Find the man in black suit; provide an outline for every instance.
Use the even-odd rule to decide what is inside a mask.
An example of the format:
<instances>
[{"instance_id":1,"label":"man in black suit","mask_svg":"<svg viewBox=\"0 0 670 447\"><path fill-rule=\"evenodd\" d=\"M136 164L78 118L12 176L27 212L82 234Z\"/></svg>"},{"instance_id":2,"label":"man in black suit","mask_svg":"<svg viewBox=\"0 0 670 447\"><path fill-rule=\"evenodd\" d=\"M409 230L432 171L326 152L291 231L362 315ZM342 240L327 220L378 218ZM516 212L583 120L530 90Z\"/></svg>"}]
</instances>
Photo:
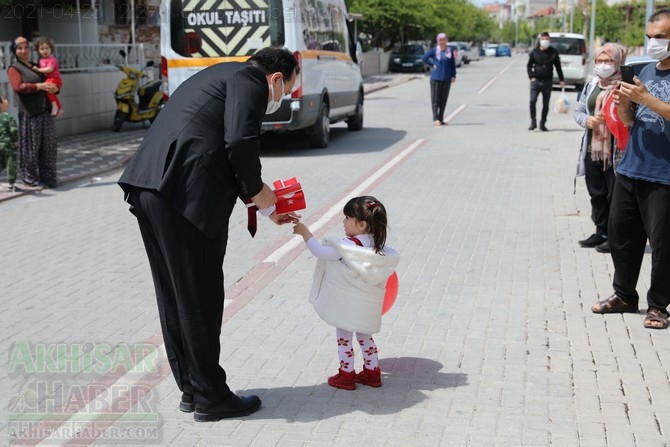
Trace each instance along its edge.
<instances>
[{"instance_id":1,"label":"man in black suit","mask_svg":"<svg viewBox=\"0 0 670 447\"><path fill-rule=\"evenodd\" d=\"M277 225L298 221L296 214L274 214L275 194L262 180L259 155L261 122L265 114L273 112L295 84L299 66L293 54L286 49L264 48L244 63L231 62L214 65L192 76L177 89L158 116L119 180L131 211L137 218L151 268L157 299L163 337L171 369L182 394L180 410L193 413L195 421L212 421L251 414L261 406L258 396L236 396L227 385L225 370L219 365L220 335L223 312L224 287L222 266L226 248L229 219L237 198L251 201Z\"/></svg>"}]
</instances>

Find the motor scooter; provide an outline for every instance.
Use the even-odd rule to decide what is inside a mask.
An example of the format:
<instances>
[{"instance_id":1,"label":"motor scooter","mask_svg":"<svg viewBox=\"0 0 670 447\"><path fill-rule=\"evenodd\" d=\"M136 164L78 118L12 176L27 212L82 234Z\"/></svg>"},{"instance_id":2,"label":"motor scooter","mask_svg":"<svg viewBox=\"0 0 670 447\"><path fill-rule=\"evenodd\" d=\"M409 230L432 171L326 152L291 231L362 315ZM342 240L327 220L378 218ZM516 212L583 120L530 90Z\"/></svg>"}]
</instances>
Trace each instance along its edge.
<instances>
[{"instance_id":1,"label":"motor scooter","mask_svg":"<svg viewBox=\"0 0 670 447\"><path fill-rule=\"evenodd\" d=\"M161 80L146 81L147 75L141 70L126 65L117 65L117 67L125 73L126 78L121 79L115 91L115 98L117 106L112 127L113 132L118 132L125 121L134 122L143 122L147 120L152 124L164 104L164 97L161 88ZM145 69L154 65L153 61L149 61L146 66ZM126 57L125 51L121 50L120 53L122 57Z\"/></svg>"}]
</instances>

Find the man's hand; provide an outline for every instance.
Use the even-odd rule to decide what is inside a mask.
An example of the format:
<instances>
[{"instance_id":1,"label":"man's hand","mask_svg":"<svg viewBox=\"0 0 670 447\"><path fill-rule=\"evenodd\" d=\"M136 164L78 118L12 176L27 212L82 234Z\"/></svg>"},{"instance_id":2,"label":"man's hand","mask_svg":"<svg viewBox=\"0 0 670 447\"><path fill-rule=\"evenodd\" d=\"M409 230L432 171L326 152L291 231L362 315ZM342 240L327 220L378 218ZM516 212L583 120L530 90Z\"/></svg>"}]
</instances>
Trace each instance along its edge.
<instances>
[{"instance_id":1,"label":"man's hand","mask_svg":"<svg viewBox=\"0 0 670 447\"><path fill-rule=\"evenodd\" d=\"M565 83L564 81L560 81L559 84L559 85L561 88L565 87Z\"/></svg>"},{"instance_id":2,"label":"man's hand","mask_svg":"<svg viewBox=\"0 0 670 447\"><path fill-rule=\"evenodd\" d=\"M301 215L293 212L281 214L272 213L269 217L275 224L280 225L291 223L298 223Z\"/></svg>"},{"instance_id":3,"label":"man's hand","mask_svg":"<svg viewBox=\"0 0 670 447\"><path fill-rule=\"evenodd\" d=\"M264 183L262 188L260 192L251 198L251 201L256 205L258 209L262 210L267 208L273 205L277 202L277 198L273 191L271 190L269 186Z\"/></svg>"},{"instance_id":4,"label":"man's hand","mask_svg":"<svg viewBox=\"0 0 670 447\"><path fill-rule=\"evenodd\" d=\"M633 80L635 84L630 84L623 82L619 83L619 89L620 97L625 98L629 100L638 104L644 104L644 101L648 99L649 92L647 90L645 85L636 77L634 77Z\"/></svg>"}]
</instances>

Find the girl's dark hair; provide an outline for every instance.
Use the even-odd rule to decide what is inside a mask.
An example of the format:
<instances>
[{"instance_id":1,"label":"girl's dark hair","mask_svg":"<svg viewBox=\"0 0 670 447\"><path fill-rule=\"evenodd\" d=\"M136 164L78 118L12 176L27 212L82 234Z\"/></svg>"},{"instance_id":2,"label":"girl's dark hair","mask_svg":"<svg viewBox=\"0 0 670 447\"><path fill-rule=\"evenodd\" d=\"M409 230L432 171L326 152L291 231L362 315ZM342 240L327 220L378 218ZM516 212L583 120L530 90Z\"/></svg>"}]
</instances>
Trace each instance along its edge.
<instances>
[{"instance_id":1,"label":"girl's dark hair","mask_svg":"<svg viewBox=\"0 0 670 447\"><path fill-rule=\"evenodd\" d=\"M295 72L297 76L300 72L300 68L298 62L293 54L287 49L276 47L268 47L260 50L250 57L249 59L266 74L277 72L281 72L286 82L290 80Z\"/></svg>"},{"instance_id":2,"label":"girl's dark hair","mask_svg":"<svg viewBox=\"0 0 670 447\"><path fill-rule=\"evenodd\" d=\"M38 51L41 44L47 44L50 46L52 54L55 52L55 44L53 40L47 37L38 37L34 42L34 47L35 51Z\"/></svg>"},{"instance_id":3,"label":"girl's dark hair","mask_svg":"<svg viewBox=\"0 0 670 447\"><path fill-rule=\"evenodd\" d=\"M378 253L382 252L385 245L387 234L387 214L384 205L374 197L370 196L363 196L350 199L345 205L343 212L345 216L356 219L367 223L369 232L372 234L374 243L374 250Z\"/></svg>"}]
</instances>

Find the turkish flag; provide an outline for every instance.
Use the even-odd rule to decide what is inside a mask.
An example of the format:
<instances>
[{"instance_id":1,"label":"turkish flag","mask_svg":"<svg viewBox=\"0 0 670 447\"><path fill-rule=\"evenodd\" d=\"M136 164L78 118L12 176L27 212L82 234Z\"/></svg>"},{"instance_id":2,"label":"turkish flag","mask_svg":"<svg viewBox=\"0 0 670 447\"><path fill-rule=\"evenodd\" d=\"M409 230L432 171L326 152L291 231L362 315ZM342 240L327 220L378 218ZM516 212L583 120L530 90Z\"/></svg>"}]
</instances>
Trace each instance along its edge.
<instances>
[{"instance_id":1,"label":"turkish flag","mask_svg":"<svg viewBox=\"0 0 670 447\"><path fill-rule=\"evenodd\" d=\"M602 108L604 117L607 127L611 134L615 137L617 150L625 151L630 133L628 126L625 125L620 118L617 105L613 101L613 95L610 94Z\"/></svg>"}]
</instances>

